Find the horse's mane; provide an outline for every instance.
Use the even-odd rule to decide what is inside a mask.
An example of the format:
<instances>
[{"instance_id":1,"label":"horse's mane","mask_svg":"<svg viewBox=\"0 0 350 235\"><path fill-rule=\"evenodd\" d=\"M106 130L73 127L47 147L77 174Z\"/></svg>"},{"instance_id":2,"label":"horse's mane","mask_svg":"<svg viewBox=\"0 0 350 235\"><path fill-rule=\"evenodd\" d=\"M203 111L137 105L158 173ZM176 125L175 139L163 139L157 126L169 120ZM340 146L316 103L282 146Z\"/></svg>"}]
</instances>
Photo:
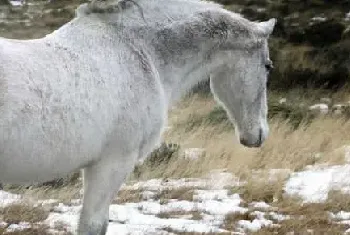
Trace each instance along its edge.
<instances>
[{"instance_id":1,"label":"horse's mane","mask_svg":"<svg viewBox=\"0 0 350 235\"><path fill-rule=\"evenodd\" d=\"M249 38L253 40L245 40L245 45L255 45L260 41L255 39L260 37L257 33L256 26L250 21L238 14L223 9L222 5L208 1L198 0L92 0L91 2L81 5L77 10L77 17L89 17L89 15L96 15L105 21L114 25L119 25L122 21L122 25L126 27L130 26L134 27L144 25L145 23L152 28L158 28L169 25L176 21L181 21L186 20L196 14L206 16L210 25L219 24L221 16L226 18L227 22L231 21L230 28L231 32L235 32L236 38L241 37L246 39ZM204 14L212 11L213 14ZM228 32L222 32L225 34Z\"/></svg>"},{"instance_id":2,"label":"horse's mane","mask_svg":"<svg viewBox=\"0 0 350 235\"><path fill-rule=\"evenodd\" d=\"M130 7L130 3L131 3L139 7L140 7L138 3L134 0L115 0L111 1L107 0L92 0L91 2L84 4L80 5L77 10L78 17L83 15L87 15L93 13L120 13L124 10Z\"/></svg>"},{"instance_id":3,"label":"horse's mane","mask_svg":"<svg viewBox=\"0 0 350 235\"><path fill-rule=\"evenodd\" d=\"M219 4L207 1L197 0L92 0L91 2L83 4L79 6L76 12L78 17L86 16L90 14L111 15L122 15L125 17L127 17L131 9L135 9L138 11L136 13L143 18L148 18L148 20L151 24L157 22L159 23L179 20L184 18L184 17L192 15L197 12L202 10L215 9L220 9L223 7Z\"/></svg>"},{"instance_id":4,"label":"horse's mane","mask_svg":"<svg viewBox=\"0 0 350 235\"><path fill-rule=\"evenodd\" d=\"M219 4L208 1L198 0L93 0L85 5L89 9L87 13L119 13L133 6L141 7L140 4L145 5L143 4L154 5L162 5L163 3L170 4L170 5L174 3L179 4L179 3L184 4L190 6L197 5L197 7L215 7L219 8L223 7ZM196 9L189 9L189 12Z\"/></svg>"}]
</instances>

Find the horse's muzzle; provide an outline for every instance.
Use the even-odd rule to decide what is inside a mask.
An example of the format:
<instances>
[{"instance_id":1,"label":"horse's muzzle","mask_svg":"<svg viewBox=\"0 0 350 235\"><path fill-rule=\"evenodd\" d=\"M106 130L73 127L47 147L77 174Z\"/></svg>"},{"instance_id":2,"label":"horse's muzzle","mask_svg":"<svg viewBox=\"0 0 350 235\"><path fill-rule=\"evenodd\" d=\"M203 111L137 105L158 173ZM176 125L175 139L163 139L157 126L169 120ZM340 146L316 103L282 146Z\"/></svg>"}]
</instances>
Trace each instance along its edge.
<instances>
[{"instance_id":1,"label":"horse's muzzle","mask_svg":"<svg viewBox=\"0 0 350 235\"><path fill-rule=\"evenodd\" d=\"M263 131L261 127L259 130L259 133L257 137L255 137L252 135L248 135L248 139L247 137L240 137L240 143L245 146L251 148L256 148L261 147L262 143L263 143L265 138L263 136Z\"/></svg>"}]
</instances>

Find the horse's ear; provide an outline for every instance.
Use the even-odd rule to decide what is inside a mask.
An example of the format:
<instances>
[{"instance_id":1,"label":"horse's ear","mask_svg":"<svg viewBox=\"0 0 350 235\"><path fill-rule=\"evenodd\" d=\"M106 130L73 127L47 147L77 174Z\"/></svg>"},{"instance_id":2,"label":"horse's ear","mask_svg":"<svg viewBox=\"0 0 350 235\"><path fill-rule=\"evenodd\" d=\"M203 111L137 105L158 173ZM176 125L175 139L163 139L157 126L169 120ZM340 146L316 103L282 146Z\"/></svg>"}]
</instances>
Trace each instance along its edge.
<instances>
[{"instance_id":1,"label":"horse's ear","mask_svg":"<svg viewBox=\"0 0 350 235\"><path fill-rule=\"evenodd\" d=\"M275 18L274 18L270 19L270 20L258 23L259 30L262 36L268 37L273 31L274 28L277 21Z\"/></svg>"}]
</instances>

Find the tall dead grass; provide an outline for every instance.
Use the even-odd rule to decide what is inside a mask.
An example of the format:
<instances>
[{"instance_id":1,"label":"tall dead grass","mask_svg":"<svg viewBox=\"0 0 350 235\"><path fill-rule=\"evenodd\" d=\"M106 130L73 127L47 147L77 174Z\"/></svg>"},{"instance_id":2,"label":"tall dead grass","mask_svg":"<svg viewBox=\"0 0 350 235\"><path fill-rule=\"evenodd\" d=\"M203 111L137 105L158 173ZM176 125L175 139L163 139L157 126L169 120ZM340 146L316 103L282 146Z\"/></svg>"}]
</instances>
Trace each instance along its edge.
<instances>
[{"instance_id":1,"label":"tall dead grass","mask_svg":"<svg viewBox=\"0 0 350 235\"><path fill-rule=\"evenodd\" d=\"M189 128L185 125L191 123L194 115L201 116L209 115L212 110L216 108L216 104L211 97L192 96L183 102L176 108L171 111L169 123L170 127L164 135L165 142L177 143L183 148L204 148L207 154L202 158L196 161L190 161L183 159L179 159L169 164L164 173L165 175L182 176L186 175L197 176L208 172L211 170L225 168L236 175L243 176L251 174L251 170L259 169L259 170L279 168L286 168L295 171L301 170L307 165L317 163L340 164L344 162L344 153L338 149L345 145L350 145L350 123L344 119L327 117L323 118L317 118L310 123L306 124L301 124L295 131L287 120L275 119L270 120L270 133L269 137L262 147L258 149L249 149L240 145L236 139L233 127L225 121L214 125L209 124L202 120L195 128Z\"/></svg>"}]
</instances>

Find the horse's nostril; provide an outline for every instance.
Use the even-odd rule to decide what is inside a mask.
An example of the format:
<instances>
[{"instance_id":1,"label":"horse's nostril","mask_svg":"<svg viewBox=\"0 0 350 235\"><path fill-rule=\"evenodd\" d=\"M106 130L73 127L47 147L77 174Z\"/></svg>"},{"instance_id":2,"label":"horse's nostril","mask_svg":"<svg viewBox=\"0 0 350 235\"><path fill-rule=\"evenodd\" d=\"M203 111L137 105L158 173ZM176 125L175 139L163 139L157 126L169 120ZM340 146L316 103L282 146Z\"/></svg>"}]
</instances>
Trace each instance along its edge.
<instances>
[{"instance_id":1,"label":"horse's nostril","mask_svg":"<svg viewBox=\"0 0 350 235\"><path fill-rule=\"evenodd\" d=\"M248 147L254 147L256 148L261 146L263 141L263 130L264 129L260 128L258 134L259 135L254 138L253 135L251 139L247 138L245 138L241 137L240 139L240 143L245 146Z\"/></svg>"},{"instance_id":2,"label":"horse's nostril","mask_svg":"<svg viewBox=\"0 0 350 235\"><path fill-rule=\"evenodd\" d=\"M261 127L259 130L259 143L257 144L261 145L262 141L262 137L263 131Z\"/></svg>"},{"instance_id":3,"label":"horse's nostril","mask_svg":"<svg viewBox=\"0 0 350 235\"><path fill-rule=\"evenodd\" d=\"M243 138L240 138L240 143L245 146L248 146L249 145L247 140Z\"/></svg>"}]
</instances>

